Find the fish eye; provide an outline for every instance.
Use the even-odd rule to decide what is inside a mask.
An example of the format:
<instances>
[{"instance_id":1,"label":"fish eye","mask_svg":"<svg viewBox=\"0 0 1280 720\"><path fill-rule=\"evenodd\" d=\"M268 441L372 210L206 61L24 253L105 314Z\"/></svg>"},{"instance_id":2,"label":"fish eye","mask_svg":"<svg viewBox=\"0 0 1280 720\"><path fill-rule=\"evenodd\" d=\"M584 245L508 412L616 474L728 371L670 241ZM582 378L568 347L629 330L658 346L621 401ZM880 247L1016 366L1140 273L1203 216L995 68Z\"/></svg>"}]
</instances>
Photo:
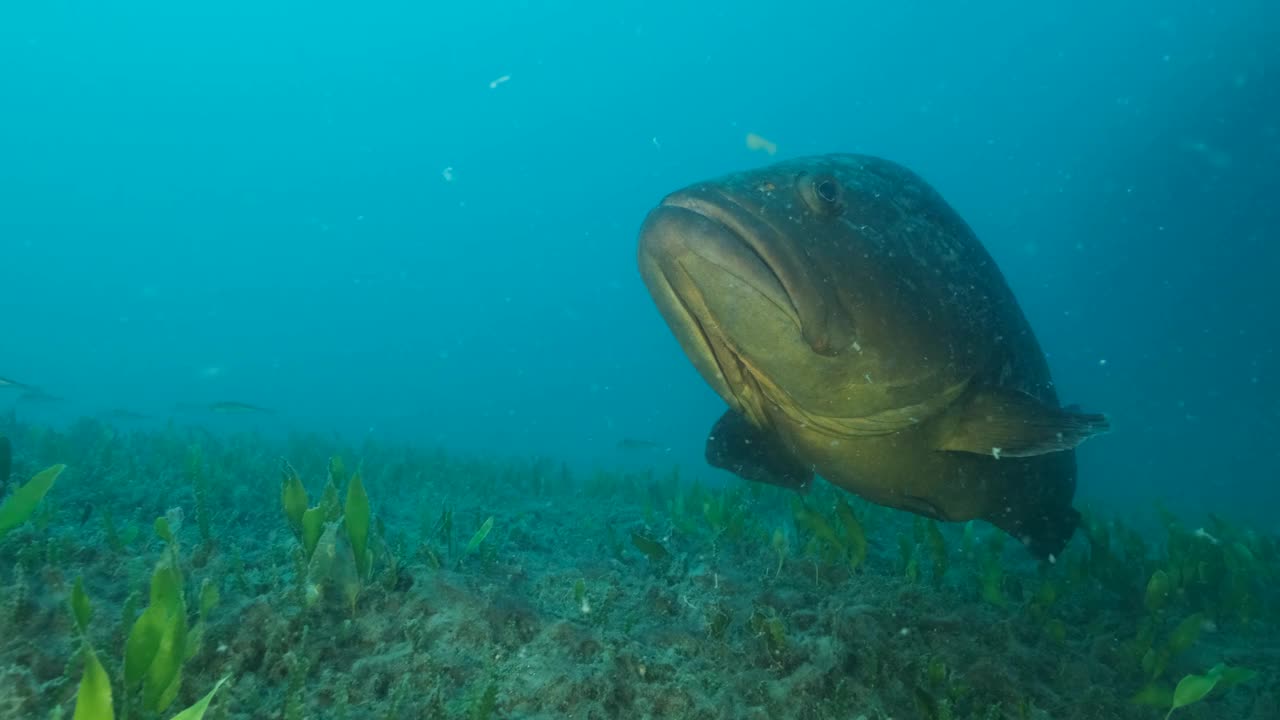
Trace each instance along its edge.
<instances>
[{"instance_id":1,"label":"fish eye","mask_svg":"<svg viewBox=\"0 0 1280 720\"><path fill-rule=\"evenodd\" d=\"M828 175L820 175L812 178L800 178L799 193L812 211L820 217L832 218L840 215L844 209L842 188L838 180Z\"/></svg>"},{"instance_id":2,"label":"fish eye","mask_svg":"<svg viewBox=\"0 0 1280 720\"><path fill-rule=\"evenodd\" d=\"M826 202L834 204L839 200L839 189L836 183L830 179L823 179L815 183L815 191L819 197Z\"/></svg>"}]
</instances>

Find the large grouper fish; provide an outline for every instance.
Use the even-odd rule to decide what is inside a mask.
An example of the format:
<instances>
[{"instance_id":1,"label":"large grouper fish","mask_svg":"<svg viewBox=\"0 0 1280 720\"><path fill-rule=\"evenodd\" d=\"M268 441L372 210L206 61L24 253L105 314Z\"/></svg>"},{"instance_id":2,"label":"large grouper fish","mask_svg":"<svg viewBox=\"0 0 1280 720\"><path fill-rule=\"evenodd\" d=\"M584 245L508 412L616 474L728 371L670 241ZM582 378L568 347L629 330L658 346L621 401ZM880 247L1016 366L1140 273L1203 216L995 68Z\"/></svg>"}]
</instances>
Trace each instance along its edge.
<instances>
[{"instance_id":1,"label":"large grouper fish","mask_svg":"<svg viewBox=\"0 0 1280 720\"><path fill-rule=\"evenodd\" d=\"M1105 416L1061 408L1042 349L1001 273L972 230L929 184L902 165L872 156L835 154L794 160L697 184L667 196L645 219L639 239L639 268L653 299L693 365L730 408L712 429L705 448L709 463L747 479L805 490L816 474L875 503L946 521L986 520L1020 540L1037 557L1059 555L1080 522L1072 503L1076 482L1075 447L1109 427Z\"/></svg>"}]
</instances>

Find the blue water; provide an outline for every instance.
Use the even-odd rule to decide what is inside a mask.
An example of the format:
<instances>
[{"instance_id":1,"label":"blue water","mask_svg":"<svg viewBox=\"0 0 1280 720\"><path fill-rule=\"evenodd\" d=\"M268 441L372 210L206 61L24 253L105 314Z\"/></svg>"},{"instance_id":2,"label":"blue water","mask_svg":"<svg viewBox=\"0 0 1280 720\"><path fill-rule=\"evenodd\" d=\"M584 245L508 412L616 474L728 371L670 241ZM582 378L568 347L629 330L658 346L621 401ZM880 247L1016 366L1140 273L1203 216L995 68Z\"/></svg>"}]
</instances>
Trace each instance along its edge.
<instances>
[{"instance_id":1,"label":"blue water","mask_svg":"<svg viewBox=\"0 0 1280 720\"><path fill-rule=\"evenodd\" d=\"M962 213L998 260L1047 351L1063 400L1110 413L1115 431L1081 448L1081 499L1142 513L1158 498L1181 510L1215 510L1274 529L1280 437L1275 279L1279 270L1280 6L1273 2L710 2L322 3L228 2L4 3L0 16L0 373L64 398L43 404L0 393L21 418L55 424L118 408L149 414L160 424L181 404L234 400L272 408L276 414L188 419L218 429L311 430L407 440L499 455L564 457L582 465L681 462L693 476L720 477L701 461L703 439L723 405L691 368L652 305L635 270L636 228L663 194L697 180L790 157L843 150L883 155L921 172ZM650 439L662 448L639 458L616 449L621 438ZM775 157L747 147L748 132L777 143Z\"/></svg>"}]
</instances>

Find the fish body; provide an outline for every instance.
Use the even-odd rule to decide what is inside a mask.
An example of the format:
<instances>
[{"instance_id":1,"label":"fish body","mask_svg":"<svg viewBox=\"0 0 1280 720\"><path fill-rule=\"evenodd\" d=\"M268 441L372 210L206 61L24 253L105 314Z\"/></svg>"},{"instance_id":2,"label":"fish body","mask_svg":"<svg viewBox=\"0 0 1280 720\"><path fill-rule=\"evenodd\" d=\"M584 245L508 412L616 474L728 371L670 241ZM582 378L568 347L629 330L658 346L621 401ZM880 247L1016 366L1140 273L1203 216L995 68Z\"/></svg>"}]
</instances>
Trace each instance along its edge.
<instances>
[{"instance_id":1,"label":"fish body","mask_svg":"<svg viewBox=\"0 0 1280 720\"><path fill-rule=\"evenodd\" d=\"M30 388L24 392L19 397L17 401L30 404L34 403L38 404L43 403L53 403L62 402L63 398L44 391L37 388Z\"/></svg>"},{"instance_id":2,"label":"fish body","mask_svg":"<svg viewBox=\"0 0 1280 720\"><path fill-rule=\"evenodd\" d=\"M28 391L33 389L32 386L12 380L8 378L0 377L0 390L7 389Z\"/></svg>"},{"instance_id":3,"label":"fish body","mask_svg":"<svg viewBox=\"0 0 1280 720\"><path fill-rule=\"evenodd\" d=\"M149 415L126 409L121 408L117 408L109 411L104 415L107 419L126 422L132 422L150 419Z\"/></svg>"},{"instance_id":4,"label":"fish body","mask_svg":"<svg viewBox=\"0 0 1280 720\"><path fill-rule=\"evenodd\" d=\"M5 497L7 487L12 471L12 447L11 442L7 436L0 435L0 498Z\"/></svg>"},{"instance_id":5,"label":"fish body","mask_svg":"<svg viewBox=\"0 0 1280 720\"><path fill-rule=\"evenodd\" d=\"M1061 409L1042 350L999 269L965 221L917 174L891 161L865 155L828 155L798 159L693 185L668 196L648 215L640 231L639 270L658 308L694 366L729 407L707 440L708 461L743 477L803 489L815 474L874 502L946 521L987 520L1023 541L1038 556L1059 553L1078 525L1079 515L1071 506L1076 482L1075 446L1108 427L1106 417Z\"/></svg>"},{"instance_id":6,"label":"fish body","mask_svg":"<svg viewBox=\"0 0 1280 720\"><path fill-rule=\"evenodd\" d=\"M223 401L210 404L207 408L210 412L221 414L271 414L275 412L270 409L246 403L234 401Z\"/></svg>"}]
</instances>

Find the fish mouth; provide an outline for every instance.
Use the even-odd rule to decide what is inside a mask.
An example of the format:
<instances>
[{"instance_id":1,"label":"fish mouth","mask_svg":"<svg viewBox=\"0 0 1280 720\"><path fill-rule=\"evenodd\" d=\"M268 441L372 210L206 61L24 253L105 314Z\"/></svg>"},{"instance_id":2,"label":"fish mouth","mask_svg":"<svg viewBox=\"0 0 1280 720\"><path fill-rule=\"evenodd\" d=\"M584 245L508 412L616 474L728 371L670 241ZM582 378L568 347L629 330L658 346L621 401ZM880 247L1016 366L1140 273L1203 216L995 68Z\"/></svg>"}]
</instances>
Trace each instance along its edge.
<instances>
[{"instance_id":1,"label":"fish mouth","mask_svg":"<svg viewBox=\"0 0 1280 720\"><path fill-rule=\"evenodd\" d=\"M775 263L770 261L772 242L778 233L721 190L713 187L696 187L667 195L653 213L690 213L701 220L701 237L686 237L686 249L749 286L791 320L799 330L801 326L800 313Z\"/></svg>"},{"instance_id":2,"label":"fish mouth","mask_svg":"<svg viewBox=\"0 0 1280 720\"><path fill-rule=\"evenodd\" d=\"M641 275L662 315L699 373L724 400L750 417L760 417L763 411L742 399L734 389L757 385L754 371L710 307L707 295L726 282L750 289L799 328L799 316L782 282L759 249L767 237L756 231L750 213L726 197L685 191L668 196L646 219L640 233L639 260ZM707 269L712 266L719 277L711 277Z\"/></svg>"}]
</instances>

